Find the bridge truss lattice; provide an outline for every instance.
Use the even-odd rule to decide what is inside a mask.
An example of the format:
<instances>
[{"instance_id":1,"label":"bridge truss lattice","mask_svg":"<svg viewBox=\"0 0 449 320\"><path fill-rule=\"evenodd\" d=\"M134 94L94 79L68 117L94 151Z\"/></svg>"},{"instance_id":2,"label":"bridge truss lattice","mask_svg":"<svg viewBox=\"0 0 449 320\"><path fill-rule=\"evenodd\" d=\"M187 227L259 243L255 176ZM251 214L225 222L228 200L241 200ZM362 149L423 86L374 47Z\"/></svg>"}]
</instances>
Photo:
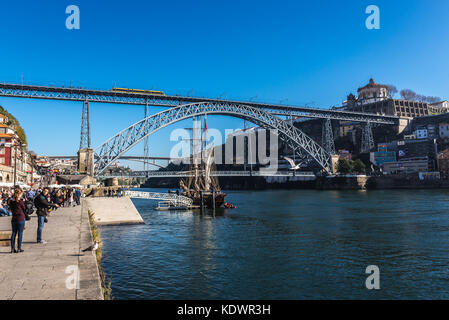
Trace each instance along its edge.
<instances>
[{"instance_id":1,"label":"bridge truss lattice","mask_svg":"<svg viewBox=\"0 0 449 320\"><path fill-rule=\"evenodd\" d=\"M225 103L213 102L206 102L202 103L196 103L175 107L169 109L150 116L134 124L117 134L95 149L95 175L100 175L106 168L117 160L123 154L151 134L178 121L198 116L215 114L218 115L227 115L247 120L263 128L276 130L279 137L295 154L303 154L304 152L312 158L327 172L331 171L330 154L311 138L294 126L274 115L260 109L244 105L237 105Z\"/></svg>"}]
</instances>

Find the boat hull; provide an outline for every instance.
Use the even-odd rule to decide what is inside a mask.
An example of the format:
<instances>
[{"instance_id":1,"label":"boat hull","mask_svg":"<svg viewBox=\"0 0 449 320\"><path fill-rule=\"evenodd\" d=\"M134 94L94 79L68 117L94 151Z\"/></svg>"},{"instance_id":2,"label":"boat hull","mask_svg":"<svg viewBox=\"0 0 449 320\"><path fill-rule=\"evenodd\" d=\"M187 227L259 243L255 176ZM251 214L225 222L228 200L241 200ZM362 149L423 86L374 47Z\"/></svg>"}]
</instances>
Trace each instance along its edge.
<instances>
[{"instance_id":1,"label":"boat hull","mask_svg":"<svg viewBox=\"0 0 449 320\"><path fill-rule=\"evenodd\" d=\"M214 197L212 193L203 193L203 203L206 208L213 209L214 207ZM225 201L226 194L221 192L219 193L215 193L215 208L220 208L223 204ZM201 197L197 197L185 195L193 200L193 205L197 206L201 206Z\"/></svg>"}]
</instances>

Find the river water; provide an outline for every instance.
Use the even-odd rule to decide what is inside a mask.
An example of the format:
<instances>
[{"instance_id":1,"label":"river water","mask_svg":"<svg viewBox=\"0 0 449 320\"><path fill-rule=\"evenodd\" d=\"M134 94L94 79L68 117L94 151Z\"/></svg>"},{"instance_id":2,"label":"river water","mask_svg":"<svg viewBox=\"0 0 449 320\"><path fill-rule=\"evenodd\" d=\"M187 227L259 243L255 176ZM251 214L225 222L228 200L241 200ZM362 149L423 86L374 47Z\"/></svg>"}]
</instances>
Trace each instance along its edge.
<instances>
[{"instance_id":1,"label":"river water","mask_svg":"<svg viewBox=\"0 0 449 320\"><path fill-rule=\"evenodd\" d=\"M158 212L151 209L155 202L139 199L132 200L145 221L146 225L102 227L103 249L103 269L111 279L114 299L377 299L449 299L449 191L440 190L352 191L278 190L272 191L240 191L228 192L227 200L236 205L238 209L217 211L215 215L202 215L198 212ZM369 290L365 288L366 267L374 264L380 269L380 290ZM167 191L160 189L141 189L162 192Z\"/></svg>"}]
</instances>

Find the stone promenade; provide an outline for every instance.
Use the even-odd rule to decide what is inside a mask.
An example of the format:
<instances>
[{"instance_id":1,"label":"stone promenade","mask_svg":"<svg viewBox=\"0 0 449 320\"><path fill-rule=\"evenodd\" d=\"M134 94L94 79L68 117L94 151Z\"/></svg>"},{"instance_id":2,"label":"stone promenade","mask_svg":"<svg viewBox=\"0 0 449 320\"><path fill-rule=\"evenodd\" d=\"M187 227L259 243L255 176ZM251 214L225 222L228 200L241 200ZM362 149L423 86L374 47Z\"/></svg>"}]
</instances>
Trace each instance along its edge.
<instances>
[{"instance_id":1,"label":"stone promenade","mask_svg":"<svg viewBox=\"0 0 449 320\"><path fill-rule=\"evenodd\" d=\"M99 300L103 299L101 287L101 283L95 256L92 252L81 252L82 249L86 248L92 244L92 238L84 198L81 206L69 208L60 208L51 215L44 227L43 236L47 244L36 244L37 217L34 213L31 220L26 222L26 228L22 245L23 253L11 254L9 247L0 247L0 300ZM11 230L10 217L0 217L0 230ZM79 282L76 281L78 275Z\"/></svg>"}]
</instances>

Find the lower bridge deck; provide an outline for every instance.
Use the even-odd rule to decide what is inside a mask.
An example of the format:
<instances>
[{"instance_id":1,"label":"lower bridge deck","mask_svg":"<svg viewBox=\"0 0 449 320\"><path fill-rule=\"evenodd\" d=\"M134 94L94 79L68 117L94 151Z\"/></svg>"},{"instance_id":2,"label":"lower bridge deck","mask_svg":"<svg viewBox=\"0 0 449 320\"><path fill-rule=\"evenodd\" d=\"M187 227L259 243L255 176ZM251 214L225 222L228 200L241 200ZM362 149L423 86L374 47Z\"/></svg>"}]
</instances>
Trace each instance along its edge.
<instances>
[{"instance_id":1,"label":"lower bridge deck","mask_svg":"<svg viewBox=\"0 0 449 320\"><path fill-rule=\"evenodd\" d=\"M314 178L317 176L312 172L306 172L284 171L272 171L266 170L268 171L215 171L211 173L211 176L224 177L299 177ZM189 177L194 175L190 172L170 171L134 171L128 174L116 173L118 174L113 173L105 175L100 175L99 178L127 178L131 177L135 178L139 177L146 178L154 178Z\"/></svg>"}]
</instances>

